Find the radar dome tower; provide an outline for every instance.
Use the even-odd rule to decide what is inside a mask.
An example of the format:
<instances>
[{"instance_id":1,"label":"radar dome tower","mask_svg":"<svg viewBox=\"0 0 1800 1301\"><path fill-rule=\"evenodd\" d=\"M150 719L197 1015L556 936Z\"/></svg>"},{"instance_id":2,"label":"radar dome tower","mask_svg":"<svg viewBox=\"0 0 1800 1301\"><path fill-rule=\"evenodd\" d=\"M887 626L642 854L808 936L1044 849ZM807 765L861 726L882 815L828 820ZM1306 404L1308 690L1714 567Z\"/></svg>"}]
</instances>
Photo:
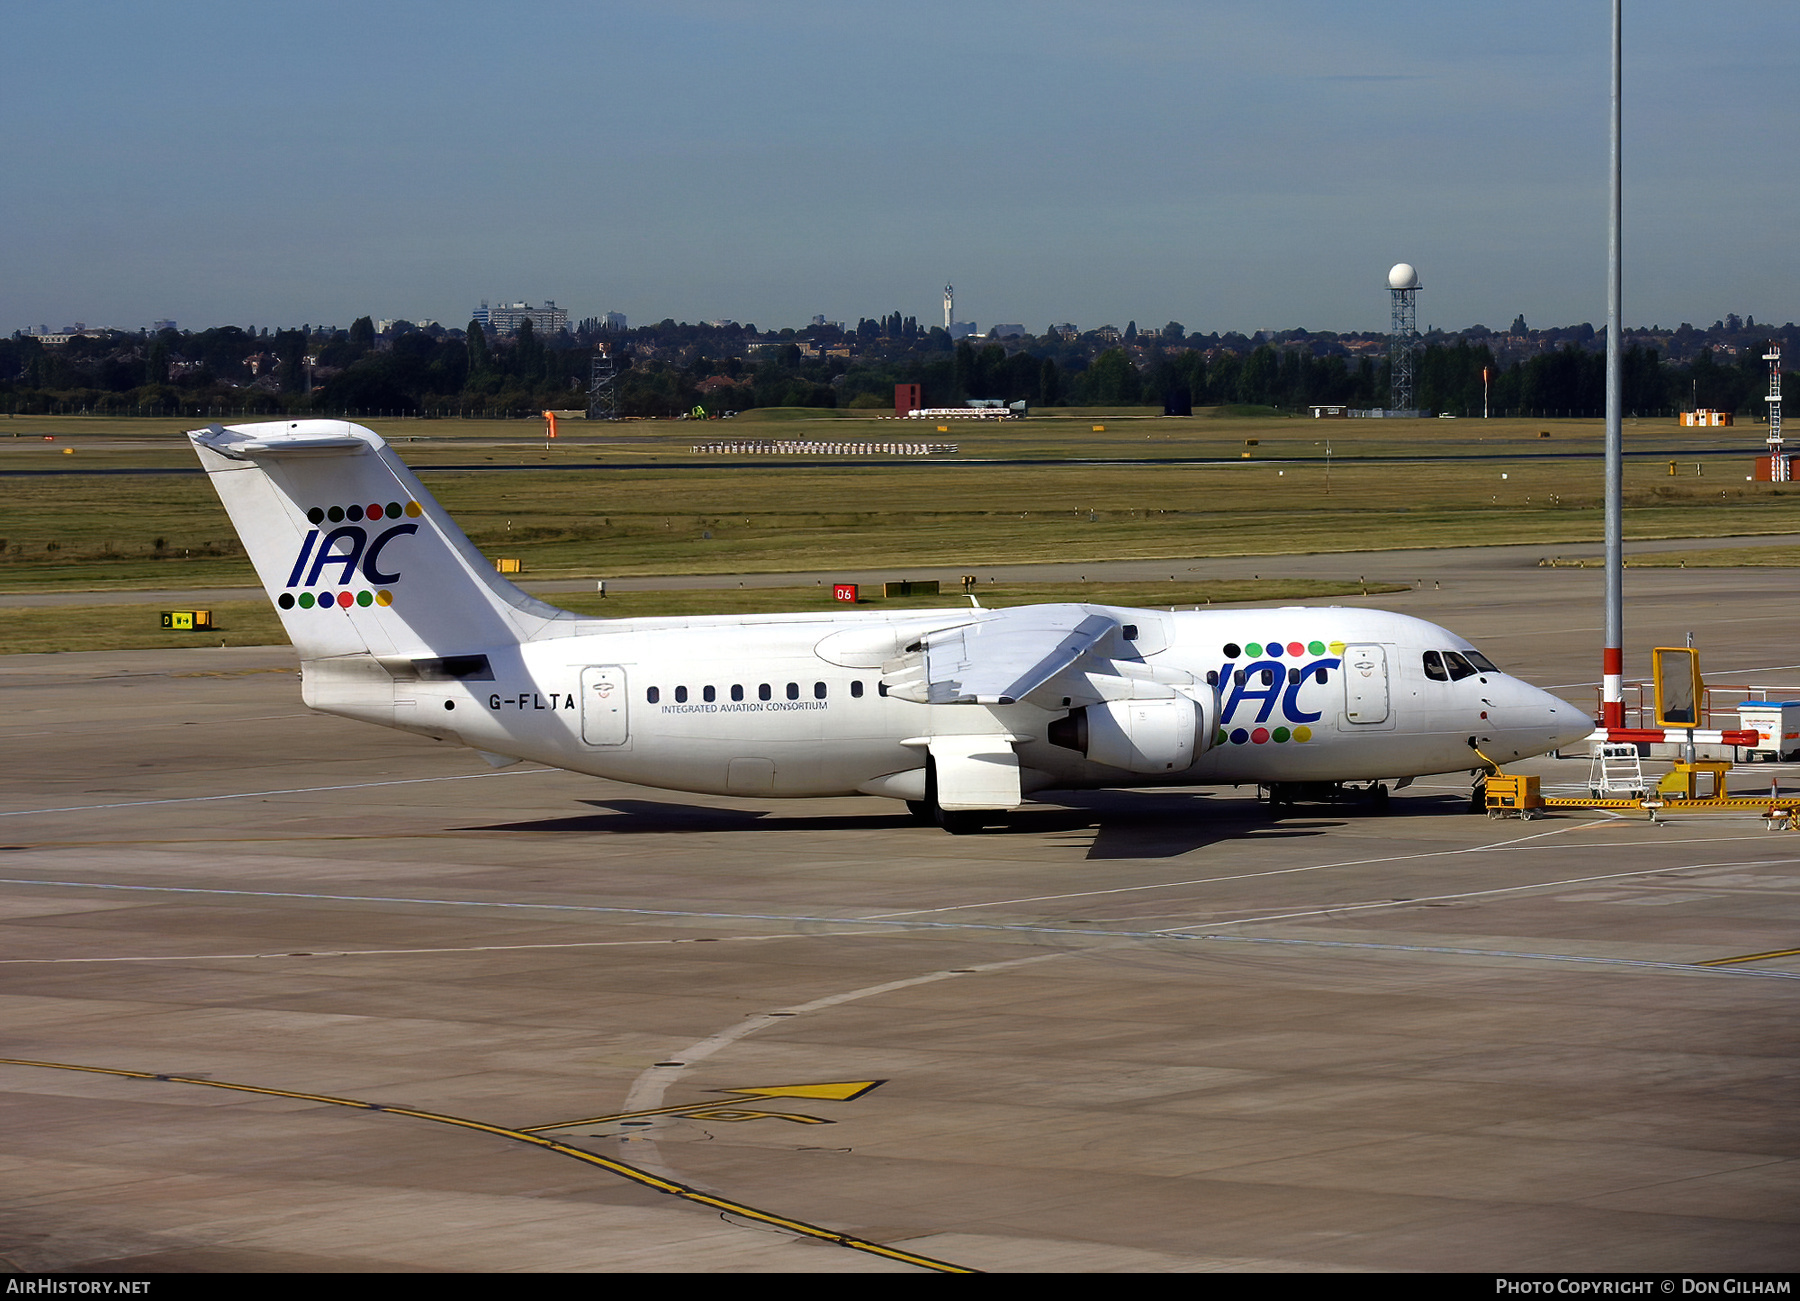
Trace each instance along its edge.
<instances>
[{"instance_id":1,"label":"radar dome tower","mask_svg":"<svg viewBox=\"0 0 1800 1301\"><path fill-rule=\"evenodd\" d=\"M1420 285L1416 270L1410 263L1398 263L1391 268L1388 277L1391 301L1389 414L1415 414L1414 379L1415 360L1419 338L1416 322L1416 298Z\"/></svg>"}]
</instances>

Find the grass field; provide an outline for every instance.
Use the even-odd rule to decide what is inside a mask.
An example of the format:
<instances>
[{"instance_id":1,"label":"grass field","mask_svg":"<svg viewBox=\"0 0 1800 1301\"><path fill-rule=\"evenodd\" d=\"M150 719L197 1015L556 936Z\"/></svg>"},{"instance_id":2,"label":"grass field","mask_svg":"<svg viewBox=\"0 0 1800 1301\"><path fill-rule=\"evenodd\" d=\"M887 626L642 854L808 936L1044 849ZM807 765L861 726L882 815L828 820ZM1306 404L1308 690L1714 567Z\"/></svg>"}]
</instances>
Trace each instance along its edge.
<instances>
[{"instance_id":1,"label":"grass field","mask_svg":"<svg viewBox=\"0 0 1800 1301\"><path fill-rule=\"evenodd\" d=\"M284 644L287 640L273 608L266 600L216 602L212 607L214 630L178 633L161 629L159 606L131 604L8 609L0 623L0 654L89 650L149 649ZM982 589L979 600L989 609L1044 602L1071 601L1154 608L1222 606L1240 602L1307 601L1342 595L1400 590L1400 585L1371 582L1365 585L1303 580L1219 581L1220 582L1021 584ZM802 611L833 613L848 608L831 602L828 590L805 588L720 589L616 593L604 599L591 592L554 597L555 603L581 613L611 618ZM939 596L859 602L858 608L918 609L963 605L967 598L949 593Z\"/></svg>"},{"instance_id":2,"label":"grass field","mask_svg":"<svg viewBox=\"0 0 1800 1301\"><path fill-rule=\"evenodd\" d=\"M373 420L488 555L519 557L529 578L930 566L981 567L1010 562L1170 558L1528 542L1553 547L1600 538L1602 421L1331 421L1209 413L1169 420L1139 411L1036 414L1022 423L947 422L951 433L860 413L777 410L712 422L635 421L592 427L575 420L547 453L539 421ZM4 478L0 510L0 591L234 586L251 582L250 568L213 492L199 475L132 473L195 467L181 430L199 422L85 417L0 418L0 471L48 471ZM1800 485L1746 482L1760 429L1684 430L1663 421L1627 422L1627 538L1714 536L1800 531ZM695 443L772 436L870 441L927 438L959 445L941 464L897 456L872 467L828 457L713 457L691 451ZM433 468L473 465L501 473Z\"/></svg>"}]
</instances>

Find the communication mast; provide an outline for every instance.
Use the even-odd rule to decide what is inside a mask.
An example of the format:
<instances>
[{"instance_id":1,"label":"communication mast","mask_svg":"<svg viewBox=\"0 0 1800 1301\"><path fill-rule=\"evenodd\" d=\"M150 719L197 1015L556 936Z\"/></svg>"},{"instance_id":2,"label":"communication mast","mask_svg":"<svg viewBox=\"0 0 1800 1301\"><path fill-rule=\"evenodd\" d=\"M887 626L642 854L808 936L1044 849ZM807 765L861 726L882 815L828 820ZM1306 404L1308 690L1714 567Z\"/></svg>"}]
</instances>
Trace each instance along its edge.
<instances>
[{"instance_id":1,"label":"communication mast","mask_svg":"<svg viewBox=\"0 0 1800 1301\"><path fill-rule=\"evenodd\" d=\"M1783 441L1781 425L1781 349L1778 343L1771 342L1764 358L1769 364L1769 391L1765 400L1768 404L1770 475L1773 482L1787 482L1790 478L1787 460L1783 452Z\"/></svg>"},{"instance_id":2,"label":"communication mast","mask_svg":"<svg viewBox=\"0 0 1800 1301\"><path fill-rule=\"evenodd\" d=\"M1391 268L1388 278L1391 300L1391 322L1389 356L1390 376L1389 413L1393 415L1415 415L1414 380L1415 360L1419 337L1416 325L1416 298L1420 285L1416 270L1411 264L1399 263Z\"/></svg>"},{"instance_id":3,"label":"communication mast","mask_svg":"<svg viewBox=\"0 0 1800 1301\"><path fill-rule=\"evenodd\" d=\"M947 283L944 290L944 329L947 334L952 333L953 323L953 307L954 295L953 286Z\"/></svg>"},{"instance_id":4,"label":"communication mast","mask_svg":"<svg viewBox=\"0 0 1800 1301\"><path fill-rule=\"evenodd\" d=\"M589 420L617 420L616 367L607 343L602 343L597 346L591 365L587 415Z\"/></svg>"}]
</instances>

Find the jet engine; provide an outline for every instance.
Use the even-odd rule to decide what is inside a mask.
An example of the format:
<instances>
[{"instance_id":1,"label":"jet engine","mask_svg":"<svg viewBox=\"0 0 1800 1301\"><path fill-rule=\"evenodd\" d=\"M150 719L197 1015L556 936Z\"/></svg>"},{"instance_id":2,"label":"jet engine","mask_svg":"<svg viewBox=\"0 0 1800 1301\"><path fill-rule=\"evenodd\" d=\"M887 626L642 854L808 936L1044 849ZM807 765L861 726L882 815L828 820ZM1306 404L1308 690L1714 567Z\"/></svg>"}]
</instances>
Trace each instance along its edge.
<instances>
[{"instance_id":1,"label":"jet engine","mask_svg":"<svg viewBox=\"0 0 1800 1301\"><path fill-rule=\"evenodd\" d=\"M1050 725L1047 737L1051 743L1080 753L1093 762L1135 773L1147 774L1186 770L1209 745L1211 738L1202 705L1183 694L1169 698L1112 700L1080 707Z\"/></svg>"}]
</instances>

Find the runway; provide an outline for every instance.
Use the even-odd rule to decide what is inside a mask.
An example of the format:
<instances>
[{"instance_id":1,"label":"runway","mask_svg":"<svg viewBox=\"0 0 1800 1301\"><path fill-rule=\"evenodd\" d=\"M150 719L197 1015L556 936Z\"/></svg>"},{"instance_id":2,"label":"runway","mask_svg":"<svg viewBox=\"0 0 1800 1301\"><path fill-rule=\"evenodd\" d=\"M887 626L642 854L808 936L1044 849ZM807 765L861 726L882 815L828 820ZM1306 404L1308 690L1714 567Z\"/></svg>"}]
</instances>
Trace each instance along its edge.
<instances>
[{"instance_id":1,"label":"runway","mask_svg":"<svg viewBox=\"0 0 1800 1301\"><path fill-rule=\"evenodd\" d=\"M10 760L0 818L0 1260L19 1270L872 1270L1793 1270L1799 1262L1800 839L1747 816L1700 815L1665 826L1605 815L1499 822L1466 814L1467 775L1419 780L1380 815L1332 805L1272 821L1249 789L1087 794L1030 806L998 834L946 837L873 798L778 803L658 793L531 767L492 771L470 752L306 712L286 647L0 658L0 739ZM1501 563L1498 553L1405 553L1415 590L1365 600L1445 623L1511 671L1589 705L1599 638L1599 574ZM1784 572L1631 570L1627 645L1677 644L1694 629L1709 680L1800 687ZM1800 785L1800 769L1762 765L1733 774L1744 789ZM1585 786L1585 760L1530 764L1550 787Z\"/></svg>"}]
</instances>

